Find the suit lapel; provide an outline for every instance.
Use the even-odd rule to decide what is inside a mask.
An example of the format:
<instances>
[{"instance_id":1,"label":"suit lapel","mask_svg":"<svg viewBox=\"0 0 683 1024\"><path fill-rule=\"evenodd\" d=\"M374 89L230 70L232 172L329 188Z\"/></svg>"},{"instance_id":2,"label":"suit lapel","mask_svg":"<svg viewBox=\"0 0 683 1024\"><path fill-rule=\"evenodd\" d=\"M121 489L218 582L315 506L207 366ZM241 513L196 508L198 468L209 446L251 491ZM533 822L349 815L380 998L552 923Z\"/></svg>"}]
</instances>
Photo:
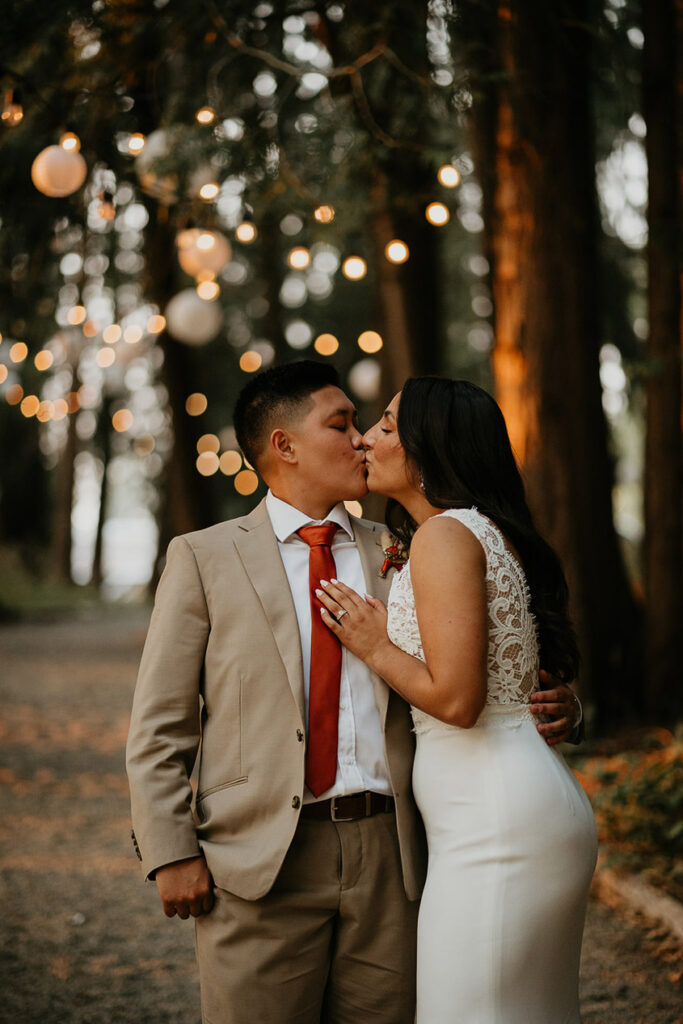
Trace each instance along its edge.
<instances>
[{"instance_id":1,"label":"suit lapel","mask_svg":"<svg viewBox=\"0 0 683 1024\"><path fill-rule=\"evenodd\" d=\"M263 500L243 521L235 538L235 543L241 560L261 603L270 626L303 722L305 718L303 667L299 629L293 600L276 538Z\"/></svg>"}]
</instances>

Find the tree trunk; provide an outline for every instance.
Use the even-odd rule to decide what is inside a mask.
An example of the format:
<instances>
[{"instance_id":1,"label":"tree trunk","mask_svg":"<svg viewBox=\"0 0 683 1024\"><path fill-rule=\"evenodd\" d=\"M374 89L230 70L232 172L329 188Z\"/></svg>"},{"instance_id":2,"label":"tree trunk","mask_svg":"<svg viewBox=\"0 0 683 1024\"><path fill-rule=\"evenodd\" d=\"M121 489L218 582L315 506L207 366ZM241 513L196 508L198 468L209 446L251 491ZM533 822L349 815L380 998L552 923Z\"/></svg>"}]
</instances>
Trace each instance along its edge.
<instances>
[{"instance_id":1,"label":"tree trunk","mask_svg":"<svg viewBox=\"0 0 683 1024\"><path fill-rule=\"evenodd\" d=\"M71 518L72 514L75 467L75 459L78 448L78 441L76 431L76 412L69 416L66 444L57 468L56 493L54 503L53 535L52 540L52 576L60 582L71 582L72 526Z\"/></svg>"},{"instance_id":2,"label":"tree trunk","mask_svg":"<svg viewBox=\"0 0 683 1024\"><path fill-rule=\"evenodd\" d=\"M649 228L648 261L649 321L645 470L645 659L647 709L652 716L668 716L683 711L683 694L680 687L680 638L683 625L682 463L681 426L681 342L680 337L681 295L678 252L680 225L678 185L676 86L677 42L675 0L662 0L657 4L642 4L645 39L643 67L643 107L647 128L647 150L649 185Z\"/></svg>"},{"instance_id":3,"label":"tree trunk","mask_svg":"<svg viewBox=\"0 0 683 1024\"><path fill-rule=\"evenodd\" d=\"M597 216L594 183L594 159L589 98L588 1L570 0L561 5L512 0L499 7L498 46L504 80L498 92L496 175L492 237L494 261L493 291L496 310L496 340L493 361L497 392L527 483L529 501L540 528L562 557L569 581L583 659L582 688L595 703L600 719L611 726L631 710L637 700L636 615L613 526L611 499L612 473L599 379Z\"/></svg>"},{"instance_id":4,"label":"tree trunk","mask_svg":"<svg viewBox=\"0 0 683 1024\"><path fill-rule=\"evenodd\" d=\"M210 489L206 481L198 476L195 467L196 455L195 436L184 406L188 395L199 390L195 376L195 365L187 348L165 333L159 338L164 354L162 377L168 392L173 421L174 443L173 452L165 467L159 518L159 555L163 554L172 536L209 526L214 520ZM150 227L147 234L146 259L150 271L146 285L146 292L163 311L175 291L174 255L175 249L174 230L164 215L166 211L160 208L158 217L153 203L150 203Z\"/></svg>"}]
</instances>

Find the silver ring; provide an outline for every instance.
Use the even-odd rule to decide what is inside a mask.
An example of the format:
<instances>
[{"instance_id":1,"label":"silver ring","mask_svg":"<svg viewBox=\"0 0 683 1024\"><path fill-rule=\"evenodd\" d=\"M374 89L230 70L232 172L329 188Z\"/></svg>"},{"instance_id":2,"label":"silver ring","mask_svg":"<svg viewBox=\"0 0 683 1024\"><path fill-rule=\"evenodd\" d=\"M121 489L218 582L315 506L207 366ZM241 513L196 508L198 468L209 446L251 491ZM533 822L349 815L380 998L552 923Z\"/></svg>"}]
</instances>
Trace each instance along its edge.
<instances>
[{"instance_id":1,"label":"silver ring","mask_svg":"<svg viewBox=\"0 0 683 1024\"><path fill-rule=\"evenodd\" d=\"M342 618L343 616L348 614L348 610L346 609L341 609L341 610L336 617L338 623Z\"/></svg>"}]
</instances>

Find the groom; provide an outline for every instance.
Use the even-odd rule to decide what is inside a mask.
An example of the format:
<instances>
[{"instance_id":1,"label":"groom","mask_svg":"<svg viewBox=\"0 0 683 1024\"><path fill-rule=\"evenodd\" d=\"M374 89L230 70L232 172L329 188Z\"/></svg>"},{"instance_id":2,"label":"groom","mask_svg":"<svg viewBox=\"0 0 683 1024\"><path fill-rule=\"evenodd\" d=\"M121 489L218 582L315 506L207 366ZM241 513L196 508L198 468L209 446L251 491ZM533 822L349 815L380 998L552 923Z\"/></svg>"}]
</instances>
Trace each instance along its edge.
<instances>
[{"instance_id":1,"label":"groom","mask_svg":"<svg viewBox=\"0 0 683 1024\"><path fill-rule=\"evenodd\" d=\"M310 586L331 575L386 602L391 579L378 576L384 557L379 526L348 516L342 501L365 495L364 454L354 408L329 365L303 361L271 369L249 381L235 409L235 427L243 452L269 486L268 496L251 514L171 541L137 682L127 752L134 832L145 876L156 880L166 915L195 916L203 1018L209 1024L356 1024L358 1020L390 1024L413 1024L416 913L426 865L424 837L410 788L413 746L408 706L348 651L340 649L320 620ZM539 729L552 740L567 734L574 715L571 690L560 686L544 692L536 707L557 717ZM189 777L199 750L195 805Z\"/></svg>"}]
</instances>

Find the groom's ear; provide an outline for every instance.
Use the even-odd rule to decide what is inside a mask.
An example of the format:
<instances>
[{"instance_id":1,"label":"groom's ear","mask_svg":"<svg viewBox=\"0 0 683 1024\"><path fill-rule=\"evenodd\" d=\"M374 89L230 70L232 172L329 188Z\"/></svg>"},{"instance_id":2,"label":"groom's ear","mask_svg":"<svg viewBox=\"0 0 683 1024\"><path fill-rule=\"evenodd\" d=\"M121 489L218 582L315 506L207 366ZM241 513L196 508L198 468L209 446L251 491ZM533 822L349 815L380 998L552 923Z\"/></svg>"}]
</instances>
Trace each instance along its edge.
<instances>
[{"instance_id":1,"label":"groom's ear","mask_svg":"<svg viewBox=\"0 0 683 1024\"><path fill-rule=\"evenodd\" d=\"M270 434L269 445L272 455L277 462L284 462L289 464L293 464L297 461L295 452L294 443L291 434L281 428L277 428Z\"/></svg>"}]
</instances>

